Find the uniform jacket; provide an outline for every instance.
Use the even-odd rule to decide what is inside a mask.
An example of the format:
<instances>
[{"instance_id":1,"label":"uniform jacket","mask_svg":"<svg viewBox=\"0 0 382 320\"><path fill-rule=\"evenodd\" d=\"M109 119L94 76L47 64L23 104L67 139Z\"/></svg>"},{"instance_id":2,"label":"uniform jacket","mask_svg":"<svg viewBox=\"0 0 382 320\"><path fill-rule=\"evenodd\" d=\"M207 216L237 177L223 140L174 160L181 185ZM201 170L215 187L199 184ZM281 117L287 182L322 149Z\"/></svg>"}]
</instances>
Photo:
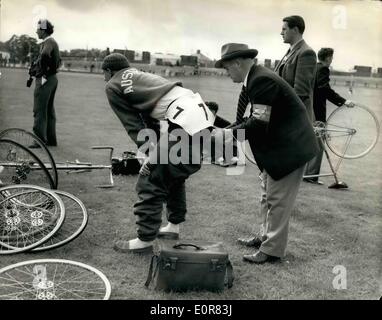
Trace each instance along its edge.
<instances>
[{"instance_id":1,"label":"uniform jacket","mask_svg":"<svg viewBox=\"0 0 382 320\"><path fill-rule=\"evenodd\" d=\"M291 86L275 73L261 66L253 66L248 74L247 91L251 105L251 115L246 121L231 128L234 130L239 129L245 129L245 136L248 140L253 154L260 170L265 169L268 174L275 180L279 180L293 171L299 168L313 158L319 150L316 138L305 107Z\"/></svg>"},{"instance_id":2,"label":"uniform jacket","mask_svg":"<svg viewBox=\"0 0 382 320\"><path fill-rule=\"evenodd\" d=\"M286 81L291 85L306 107L310 121L313 122L313 94L315 78L316 64L316 53L308 46L304 40L301 40L292 50L287 56L285 63L282 61L276 66L275 71L277 73Z\"/></svg>"},{"instance_id":3,"label":"uniform jacket","mask_svg":"<svg viewBox=\"0 0 382 320\"><path fill-rule=\"evenodd\" d=\"M313 104L315 117L317 121L326 122L326 100L328 100L334 104L338 106L342 106L346 100L334 91L330 86L330 73L329 68L320 63L321 62L317 63L316 80L314 91L314 102Z\"/></svg>"},{"instance_id":4,"label":"uniform jacket","mask_svg":"<svg viewBox=\"0 0 382 320\"><path fill-rule=\"evenodd\" d=\"M40 44L40 52L38 57L31 67L30 71L30 75L38 78L43 76L48 78L49 76L57 73L57 69L60 67L61 61L58 44L52 37L50 37Z\"/></svg>"},{"instance_id":5,"label":"uniform jacket","mask_svg":"<svg viewBox=\"0 0 382 320\"><path fill-rule=\"evenodd\" d=\"M108 100L111 107L118 117L129 135L139 148L145 141L138 141L137 136L140 130L146 128L154 129L158 134L159 130L159 122L149 116L158 101L176 85L181 85L181 82L171 82L164 78L150 73L142 72L134 68L126 68L117 72L108 82L105 89Z\"/></svg>"}]
</instances>

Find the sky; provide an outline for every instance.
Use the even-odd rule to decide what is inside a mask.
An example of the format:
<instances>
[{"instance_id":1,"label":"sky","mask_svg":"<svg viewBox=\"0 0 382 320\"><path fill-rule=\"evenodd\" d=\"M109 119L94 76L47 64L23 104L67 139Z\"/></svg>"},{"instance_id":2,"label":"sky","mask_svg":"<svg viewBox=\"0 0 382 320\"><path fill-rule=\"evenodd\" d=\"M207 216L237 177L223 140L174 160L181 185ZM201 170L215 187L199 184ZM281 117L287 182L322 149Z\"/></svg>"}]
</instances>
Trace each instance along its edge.
<instances>
[{"instance_id":1,"label":"sky","mask_svg":"<svg viewBox=\"0 0 382 320\"><path fill-rule=\"evenodd\" d=\"M374 68L382 67L382 2L374 0L267 0L121 0L0 0L1 5L0 22L0 41L6 41L14 34L27 34L36 38L36 24L39 18L48 18L55 26L54 38L59 42L60 50L68 50L78 48L121 49L191 55L198 49L212 59L220 59L221 45L230 42L245 43L259 51L258 57L259 61L269 58L273 60L282 58L290 45L283 43L280 33L283 18L290 15L299 15L304 18L306 26L304 39L316 52L322 47L333 47L335 52L333 68L348 71L355 65L368 65Z\"/></svg>"}]
</instances>

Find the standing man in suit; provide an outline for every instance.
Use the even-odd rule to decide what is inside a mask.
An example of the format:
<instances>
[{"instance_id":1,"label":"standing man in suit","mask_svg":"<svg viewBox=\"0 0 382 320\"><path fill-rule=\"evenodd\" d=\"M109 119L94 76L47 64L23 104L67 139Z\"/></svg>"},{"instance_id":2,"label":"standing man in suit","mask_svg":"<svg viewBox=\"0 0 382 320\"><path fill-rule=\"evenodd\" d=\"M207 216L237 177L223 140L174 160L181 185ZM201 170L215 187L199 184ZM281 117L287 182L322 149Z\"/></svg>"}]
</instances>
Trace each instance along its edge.
<instances>
[{"instance_id":1,"label":"standing man in suit","mask_svg":"<svg viewBox=\"0 0 382 320\"><path fill-rule=\"evenodd\" d=\"M60 64L60 56L58 44L51 36L54 31L54 27L50 21L46 20L39 20L36 31L39 39L42 39L39 55L37 59L32 65L29 71L30 76L36 78L36 83L34 93L34 105L33 110L34 120L33 131L47 146L57 146L56 129L56 117L54 105L54 100L58 82L56 74ZM32 144L29 148L40 148L39 144ZM31 86L31 80L29 80L27 86Z\"/></svg>"},{"instance_id":2,"label":"standing man in suit","mask_svg":"<svg viewBox=\"0 0 382 320\"><path fill-rule=\"evenodd\" d=\"M339 107L345 105L348 107L354 107L354 103L350 100L347 100L334 91L330 86L330 72L329 67L333 60L334 49L330 48L321 48L318 53L318 58L319 62L317 64L316 78L314 90L314 101L313 105L315 118L316 121L326 122L326 100L328 100ZM323 154L323 146L321 146L321 151L316 157L309 162L305 174L306 176L315 175L319 175ZM316 184L323 184L318 179L318 177L312 177L310 178L304 178L304 181Z\"/></svg>"},{"instance_id":3,"label":"standing man in suit","mask_svg":"<svg viewBox=\"0 0 382 320\"><path fill-rule=\"evenodd\" d=\"M248 246L260 248L254 255L244 255L244 260L257 264L277 260L285 255L288 237L289 221L302 178L305 164L316 155L319 149L315 135L304 105L290 86L276 74L264 67L255 65L253 58L257 55L257 50L248 48L246 44L229 43L222 46L221 53L221 59L217 61L215 66L219 68L223 67L234 83L244 83L239 101L238 111L249 102L250 106L250 116L246 118L241 118L229 129L224 129L224 135L237 136L238 130L244 130L257 164L261 172L260 178L262 191L260 204L262 223L259 234L249 239L239 239L239 243Z\"/></svg>"},{"instance_id":4,"label":"standing man in suit","mask_svg":"<svg viewBox=\"0 0 382 320\"><path fill-rule=\"evenodd\" d=\"M276 66L274 71L278 74L287 82L291 85L304 104L308 113L309 120L313 123L314 119L313 112L313 94L316 65L316 53L307 44L303 39L303 35L305 28L305 24L303 18L299 16L290 16L283 19L283 24L281 33L284 43L290 43L290 48L280 62Z\"/></svg>"}]
</instances>

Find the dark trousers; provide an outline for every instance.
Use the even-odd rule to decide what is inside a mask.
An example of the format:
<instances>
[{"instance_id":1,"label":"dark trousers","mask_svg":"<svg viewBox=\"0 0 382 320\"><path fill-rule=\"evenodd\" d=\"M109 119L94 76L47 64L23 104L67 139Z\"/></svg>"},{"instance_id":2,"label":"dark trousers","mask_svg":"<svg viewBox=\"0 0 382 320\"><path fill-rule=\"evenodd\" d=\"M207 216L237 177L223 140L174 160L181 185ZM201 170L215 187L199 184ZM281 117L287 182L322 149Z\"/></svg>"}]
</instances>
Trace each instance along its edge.
<instances>
[{"instance_id":1,"label":"dark trousers","mask_svg":"<svg viewBox=\"0 0 382 320\"><path fill-rule=\"evenodd\" d=\"M56 130L56 117L55 113L54 104L55 93L57 88L58 82L56 75L52 75L47 78L47 82L45 82L43 86L41 83L41 78L36 78L36 84L34 92L34 104L33 111L34 119L33 132L43 141L49 145L57 145Z\"/></svg>"},{"instance_id":2,"label":"dark trousers","mask_svg":"<svg viewBox=\"0 0 382 320\"><path fill-rule=\"evenodd\" d=\"M153 241L157 236L162 220L162 212L164 203L166 203L168 221L174 224L178 224L185 221L185 216L187 211L186 204L185 180L191 175L196 172L202 167L200 163L191 164L192 153L197 153L200 161L201 152L200 147L192 148L192 144L190 141L189 148L190 161L187 163L171 164L173 163L155 165L149 176L139 176L136 186L136 191L139 199L134 205L134 213L137 217L137 227L138 238L143 241ZM169 141L169 150L175 143Z\"/></svg>"}]
</instances>

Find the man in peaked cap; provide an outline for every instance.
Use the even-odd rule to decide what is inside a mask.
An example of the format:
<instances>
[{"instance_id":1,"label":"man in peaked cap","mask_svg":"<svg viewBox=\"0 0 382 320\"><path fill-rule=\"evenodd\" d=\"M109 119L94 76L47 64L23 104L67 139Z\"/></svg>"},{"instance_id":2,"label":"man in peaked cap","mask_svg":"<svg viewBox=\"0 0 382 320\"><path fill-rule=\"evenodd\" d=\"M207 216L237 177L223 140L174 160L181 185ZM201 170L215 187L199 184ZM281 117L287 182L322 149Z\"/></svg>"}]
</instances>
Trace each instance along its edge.
<instances>
[{"instance_id":1,"label":"man in peaked cap","mask_svg":"<svg viewBox=\"0 0 382 320\"><path fill-rule=\"evenodd\" d=\"M224 68L234 83L244 83L239 99L236 120L228 129L224 129L224 135L237 136L238 130L245 130L245 136L248 141L257 164L260 170L261 190L260 210L262 222L259 233L248 239L239 239L238 242L242 245L259 248L253 255L245 255L243 260L257 264L278 260L285 255L288 237L289 220L303 175L304 168L307 162L315 156L319 150L314 132L307 114L306 108L291 86L275 73L266 68L255 64L254 58L257 54L257 50L249 48L247 44L235 43L226 43L221 50L221 59L216 62L216 67ZM250 113L249 117L242 117L249 103Z\"/></svg>"}]
</instances>

